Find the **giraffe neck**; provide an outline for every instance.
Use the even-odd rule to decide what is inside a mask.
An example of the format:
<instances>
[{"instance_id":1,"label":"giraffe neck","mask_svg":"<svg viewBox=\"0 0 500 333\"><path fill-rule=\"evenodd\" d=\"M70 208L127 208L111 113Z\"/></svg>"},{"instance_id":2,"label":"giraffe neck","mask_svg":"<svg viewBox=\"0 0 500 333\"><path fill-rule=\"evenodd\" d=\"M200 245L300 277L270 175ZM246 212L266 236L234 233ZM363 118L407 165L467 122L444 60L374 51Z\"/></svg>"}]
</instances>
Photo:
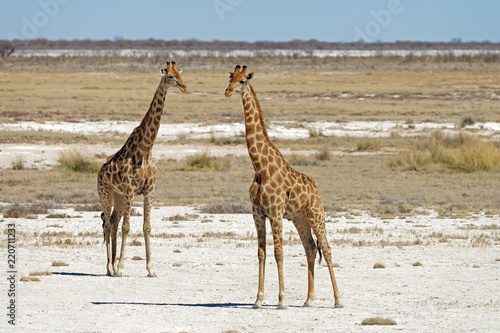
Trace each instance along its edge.
<instances>
[{"instance_id":1,"label":"giraffe neck","mask_svg":"<svg viewBox=\"0 0 500 333\"><path fill-rule=\"evenodd\" d=\"M245 124L247 148L255 171L258 172L268 167L270 155L274 159L278 158L283 159L281 154L271 141L267 133L261 109L255 93L249 82L248 85L248 89L241 95L245 113Z\"/></svg>"},{"instance_id":2,"label":"giraffe neck","mask_svg":"<svg viewBox=\"0 0 500 333\"><path fill-rule=\"evenodd\" d=\"M137 132L136 135L137 149L136 153L139 155L148 155L151 151L157 136L159 130L161 119L163 113L167 90L167 86L165 82L165 78L163 77L156 91L148 111L141 122L141 124L136 128Z\"/></svg>"}]
</instances>

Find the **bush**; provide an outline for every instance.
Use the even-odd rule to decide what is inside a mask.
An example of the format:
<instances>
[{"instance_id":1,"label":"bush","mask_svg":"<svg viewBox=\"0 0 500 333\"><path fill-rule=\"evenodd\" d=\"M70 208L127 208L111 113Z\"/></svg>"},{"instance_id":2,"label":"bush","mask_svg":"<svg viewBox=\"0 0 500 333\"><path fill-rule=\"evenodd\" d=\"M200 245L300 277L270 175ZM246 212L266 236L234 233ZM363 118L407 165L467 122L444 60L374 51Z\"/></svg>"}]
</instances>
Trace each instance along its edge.
<instances>
[{"instance_id":1,"label":"bush","mask_svg":"<svg viewBox=\"0 0 500 333\"><path fill-rule=\"evenodd\" d=\"M98 173L100 169L101 165L100 163L89 157L80 152L74 151L68 151L61 154L58 161L62 167L70 171L80 173Z\"/></svg>"}]
</instances>

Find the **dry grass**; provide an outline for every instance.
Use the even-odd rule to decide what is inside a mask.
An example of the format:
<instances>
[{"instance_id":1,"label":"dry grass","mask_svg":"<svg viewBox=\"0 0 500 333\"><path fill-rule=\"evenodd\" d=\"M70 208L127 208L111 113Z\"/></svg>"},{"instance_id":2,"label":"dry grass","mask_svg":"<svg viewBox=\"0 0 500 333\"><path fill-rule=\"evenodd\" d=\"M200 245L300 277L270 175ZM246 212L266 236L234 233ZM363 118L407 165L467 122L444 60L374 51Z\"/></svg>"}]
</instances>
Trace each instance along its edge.
<instances>
[{"instance_id":1,"label":"dry grass","mask_svg":"<svg viewBox=\"0 0 500 333\"><path fill-rule=\"evenodd\" d=\"M328 121L373 120L426 121L458 121L468 116L494 121L498 119L498 100L490 98L500 84L497 63L435 62L431 61L403 62L399 58L339 59L331 58L315 59L251 58L247 61L255 73L254 82L267 120L282 120L286 113L286 120ZM147 109L160 78L157 70L164 60L152 58L87 58L73 57L59 58L8 58L2 65L2 71L10 73L2 82L6 88L0 90L0 121L32 120L36 121L115 120L118 112L121 120L139 120ZM178 61L184 70L184 76L190 91L203 93L185 95L169 90L168 122L176 123L193 121L219 123L241 121L243 116L241 102L236 99L227 99L222 95L227 82L225 73L244 59L203 58L196 60L185 59ZM276 85L276 74L280 75L280 85ZM313 136L320 137L322 133L314 133ZM212 70L206 70L208 63Z\"/></svg>"},{"instance_id":2,"label":"dry grass","mask_svg":"<svg viewBox=\"0 0 500 333\"><path fill-rule=\"evenodd\" d=\"M102 163L99 162L85 155L84 153L76 151L68 151L61 153L61 154L58 160L62 167L70 171L80 173L87 173L94 174L98 173L101 167Z\"/></svg>"},{"instance_id":3,"label":"dry grass","mask_svg":"<svg viewBox=\"0 0 500 333\"><path fill-rule=\"evenodd\" d=\"M428 139L417 139L413 150L402 152L390 161L389 167L399 167L416 171L425 168L432 166L441 166L448 169L470 173L484 171L500 171L500 149L495 143L484 141L467 134L460 133L455 135L446 135L439 131L432 133Z\"/></svg>"},{"instance_id":4,"label":"dry grass","mask_svg":"<svg viewBox=\"0 0 500 333\"><path fill-rule=\"evenodd\" d=\"M424 60L403 62L399 59L260 59L247 59L255 73L254 82L267 123L285 120L304 122L323 121L392 120L415 124L425 121L470 124L469 117L474 121L500 121L498 113L500 101L490 97L499 94L500 78L498 64L483 62L438 61ZM384 151L404 150L401 162L393 168L386 167L394 158L386 154L339 156L335 154L319 158L296 155L286 159L297 169L313 177L322 195L325 207L335 214L339 206L344 210L365 209L381 216L394 216L413 213L416 207L434 207L445 215L474 211L488 210L494 213L500 212L496 198L500 178L497 171L483 172L469 172L492 164L465 161L479 161L486 151L476 147L467 151L453 143L440 142L441 152L453 151L454 166L434 163L432 157L436 151L427 142L396 135L386 138L327 137L319 131L310 131L308 139L274 141L280 149L324 151ZM2 72L9 73L0 79L0 122L35 121L95 121L118 120L140 121L147 109L160 78L157 69L164 59L110 58L42 58L33 59L9 58L2 64ZM188 167L185 161L157 161L158 171L156 202L177 205L195 204L206 205L249 203L248 189L254 175L248 157L234 158L218 172L216 167ZM240 99L226 99L222 93L227 84L226 72L243 59L204 59L179 60L190 91L199 93L185 95L172 90L168 96L168 109L163 118L164 123L196 122L209 124L243 122L243 111ZM95 186L95 174L77 173L63 169L47 170L3 170L0 176L0 202L40 202L77 204L100 212ZM71 143L95 143L121 146L126 136L101 136L55 133L0 131L0 143L46 142L50 144ZM244 144L243 137L232 140L214 138L213 145ZM279 73L280 85L275 83Z\"/></svg>"},{"instance_id":5,"label":"dry grass","mask_svg":"<svg viewBox=\"0 0 500 333\"><path fill-rule=\"evenodd\" d=\"M188 170L206 170L223 171L227 171L231 169L232 163L231 159L227 158L219 158L210 156L210 154L205 152L200 154L194 155L187 158L185 162Z\"/></svg>"},{"instance_id":6,"label":"dry grass","mask_svg":"<svg viewBox=\"0 0 500 333\"><path fill-rule=\"evenodd\" d=\"M35 215L44 214L48 214L49 209L53 209L54 205L50 203L36 203L34 204L13 204L8 206L4 210L4 218L29 218Z\"/></svg>"},{"instance_id":7,"label":"dry grass","mask_svg":"<svg viewBox=\"0 0 500 333\"><path fill-rule=\"evenodd\" d=\"M17 156L13 159L12 164L12 169L15 170L23 170L25 167L25 163L26 163L25 159L21 156Z\"/></svg>"},{"instance_id":8,"label":"dry grass","mask_svg":"<svg viewBox=\"0 0 500 333\"><path fill-rule=\"evenodd\" d=\"M52 274L52 272L48 272L46 271L44 272L41 271L37 272L32 272L28 275L33 276L51 276Z\"/></svg>"},{"instance_id":9,"label":"dry grass","mask_svg":"<svg viewBox=\"0 0 500 333\"><path fill-rule=\"evenodd\" d=\"M363 320L361 323L361 325L382 325L386 326L387 325L397 325L397 323L393 320L389 318L375 317L371 317L373 318L368 318Z\"/></svg>"},{"instance_id":10,"label":"dry grass","mask_svg":"<svg viewBox=\"0 0 500 333\"><path fill-rule=\"evenodd\" d=\"M38 282L42 281L37 277L31 276L25 277L27 276L22 276L20 279L21 282Z\"/></svg>"},{"instance_id":11,"label":"dry grass","mask_svg":"<svg viewBox=\"0 0 500 333\"><path fill-rule=\"evenodd\" d=\"M422 263L418 261L416 263L415 261L412 265L412 266L417 267L422 266Z\"/></svg>"},{"instance_id":12,"label":"dry grass","mask_svg":"<svg viewBox=\"0 0 500 333\"><path fill-rule=\"evenodd\" d=\"M218 204L206 206L202 207L201 211L202 213L215 214L249 214L253 211L249 203L248 204L244 203L240 203L242 204Z\"/></svg>"},{"instance_id":13,"label":"dry grass","mask_svg":"<svg viewBox=\"0 0 500 333\"><path fill-rule=\"evenodd\" d=\"M373 268L376 269L384 269L386 268L385 265L379 262L378 262L374 264Z\"/></svg>"},{"instance_id":14,"label":"dry grass","mask_svg":"<svg viewBox=\"0 0 500 333\"><path fill-rule=\"evenodd\" d=\"M61 267L68 266L70 265L66 263L61 261L53 261L52 264L53 267Z\"/></svg>"}]
</instances>

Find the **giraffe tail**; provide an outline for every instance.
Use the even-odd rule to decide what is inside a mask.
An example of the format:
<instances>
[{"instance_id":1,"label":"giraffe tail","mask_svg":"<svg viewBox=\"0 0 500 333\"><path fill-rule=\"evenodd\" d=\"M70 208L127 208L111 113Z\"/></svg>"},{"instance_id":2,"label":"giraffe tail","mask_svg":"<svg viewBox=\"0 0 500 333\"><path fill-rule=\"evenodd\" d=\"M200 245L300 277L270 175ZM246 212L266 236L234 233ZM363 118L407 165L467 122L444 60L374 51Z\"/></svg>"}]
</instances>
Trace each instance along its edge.
<instances>
[{"instance_id":1,"label":"giraffe tail","mask_svg":"<svg viewBox=\"0 0 500 333\"><path fill-rule=\"evenodd\" d=\"M317 242L317 247L319 255L319 265L321 265L323 255L322 252L321 246L318 240Z\"/></svg>"},{"instance_id":2,"label":"giraffe tail","mask_svg":"<svg viewBox=\"0 0 500 333\"><path fill-rule=\"evenodd\" d=\"M103 223L102 224L102 228L104 229L105 220L104 216L104 212L101 213L101 218ZM106 240L106 236L104 232L103 233L104 234L103 236L104 240L103 238L103 244L102 242L103 246Z\"/></svg>"}]
</instances>

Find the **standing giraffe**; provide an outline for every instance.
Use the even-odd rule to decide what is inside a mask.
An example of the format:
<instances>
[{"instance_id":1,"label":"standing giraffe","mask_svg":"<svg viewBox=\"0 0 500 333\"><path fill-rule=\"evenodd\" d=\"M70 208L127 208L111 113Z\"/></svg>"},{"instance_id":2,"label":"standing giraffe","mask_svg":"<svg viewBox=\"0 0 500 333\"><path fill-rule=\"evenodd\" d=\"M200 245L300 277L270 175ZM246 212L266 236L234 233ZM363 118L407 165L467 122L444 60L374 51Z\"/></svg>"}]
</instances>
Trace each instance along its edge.
<instances>
[{"instance_id":1,"label":"standing giraffe","mask_svg":"<svg viewBox=\"0 0 500 333\"><path fill-rule=\"evenodd\" d=\"M242 68L238 64L233 73L229 73L230 79L229 85L225 91L225 96L229 97L235 92L241 94L245 115L246 142L251 161L255 171L254 179L249 191L252 205L252 211L258 237L259 278L257 298L253 308L261 308L264 295L264 285L266 250L266 226L265 219L269 218L274 241L274 253L278 268L279 286L279 297L278 309L286 309L283 270L282 219L291 219L299 234L306 253L308 266L308 294L304 306L310 307L314 299L314 262L318 251L312 236L311 229L318 240L318 249L323 251L329 270L335 298L335 307L339 308L343 306L334 275L331 256L331 249L326 238L325 223L325 214L320 194L312 178L295 170L286 163L281 153L271 141L266 131L262 112L254 90L248 81L253 77L253 73L246 74L246 65Z\"/></svg>"},{"instance_id":2,"label":"standing giraffe","mask_svg":"<svg viewBox=\"0 0 500 333\"><path fill-rule=\"evenodd\" d=\"M101 217L103 221L104 237L106 243L107 257L107 275L123 276L125 246L130 227L130 213L134 195L144 195L144 216L143 229L146 251L146 264L149 278L156 276L152 266L150 247L150 235L151 229L150 216L156 185L156 175L157 169L153 161L151 150L157 136L164 107L168 87L178 87L182 92L187 93L187 88L181 76L181 69L177 70L176 62L167 62L167 68L161 70L162 77L148 111L139 126L135 128L121 149L116 153L108 158L101 168L98 177L98 193L103 211ZM122 228L122 239L120 257L118 265L116 253L117 241L117 231L122 215L124 218ZM111 210L114 202L114 207L112 215Z\"/></svg>"}]
</instances>

